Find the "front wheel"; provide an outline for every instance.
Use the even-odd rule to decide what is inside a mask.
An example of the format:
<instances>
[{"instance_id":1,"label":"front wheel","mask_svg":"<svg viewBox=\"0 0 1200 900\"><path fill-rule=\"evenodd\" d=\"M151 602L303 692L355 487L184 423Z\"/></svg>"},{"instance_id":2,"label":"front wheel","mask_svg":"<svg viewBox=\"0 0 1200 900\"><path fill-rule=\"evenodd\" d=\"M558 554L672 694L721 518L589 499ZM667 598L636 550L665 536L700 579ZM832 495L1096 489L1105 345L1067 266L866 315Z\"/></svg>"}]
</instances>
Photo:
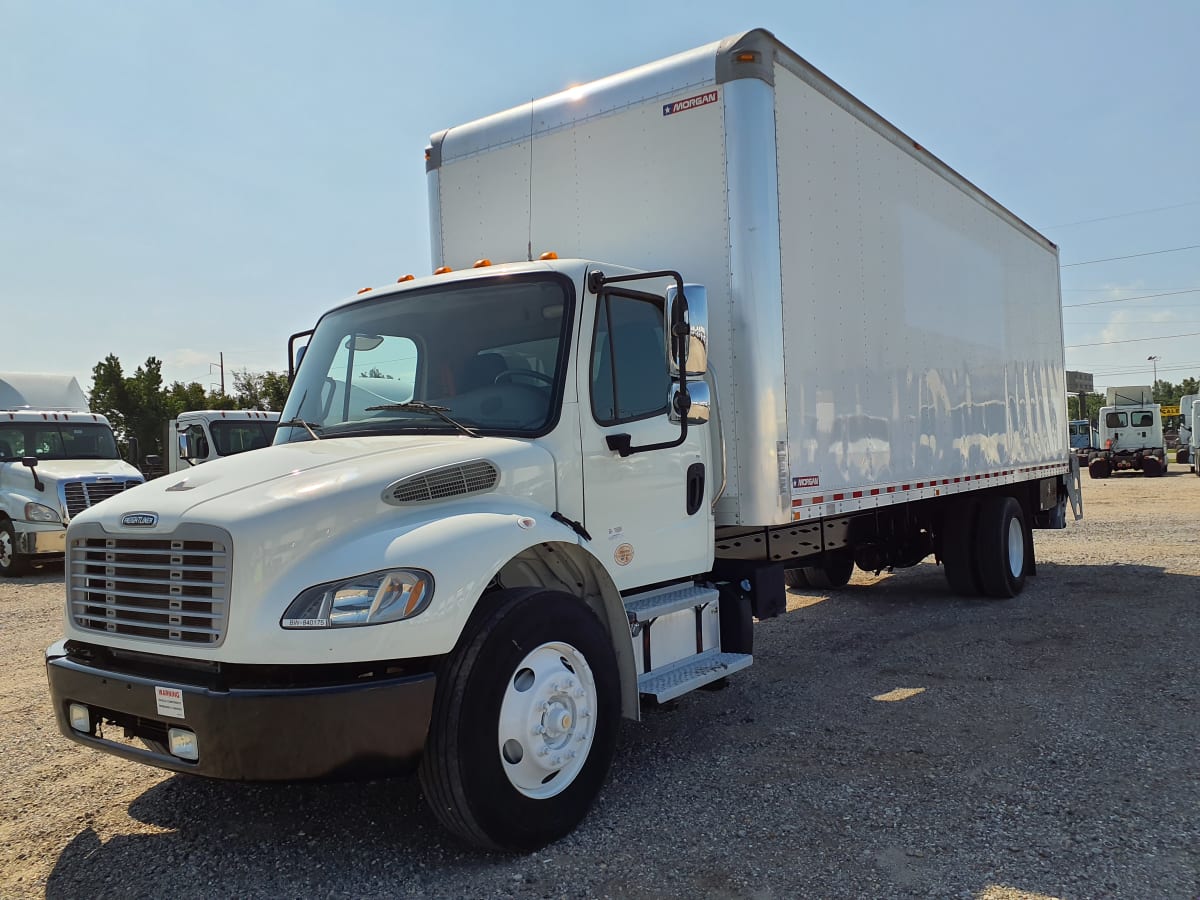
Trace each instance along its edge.
<instances>
[{"instance_id":1,"label":"front wheel","mask_svg":"<svg viewBox=\"0 0 1200 900\"><path fill-rule=\"evenodd\" d=\"M31 568L29 558L17 552L16 532L11 522L6 519L0 522L0 576L11 577L16 577L27 573Z\"/></svg>"},{"instance_id":2,"label":"front wheel","mask_svg":"<svg viewBox=\"0 0 1200 900\"><path fill-rule=\"evenodd\" d=\"M586 814L606 777L615 747L620 710L618 665L607 632L593 611L569 593L525 588L497 595L487 609L474 616L439 673L430 729L419 772L427 802L445 827L467 842L488 849L524 852L535 850L571 832Z\"/></svg>"}]
</instances>

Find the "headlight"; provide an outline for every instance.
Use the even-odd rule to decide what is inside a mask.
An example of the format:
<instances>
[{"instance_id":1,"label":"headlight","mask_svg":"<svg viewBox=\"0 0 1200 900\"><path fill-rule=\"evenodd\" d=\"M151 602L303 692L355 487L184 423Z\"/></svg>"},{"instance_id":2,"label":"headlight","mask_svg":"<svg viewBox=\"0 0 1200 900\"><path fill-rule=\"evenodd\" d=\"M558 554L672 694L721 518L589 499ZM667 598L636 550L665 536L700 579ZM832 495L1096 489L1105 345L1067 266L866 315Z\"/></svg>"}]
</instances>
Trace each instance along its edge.
<instances>
[{"instance_id":1,"label":"headlight","mask_svg":"<svg viewBox=\"0 0 1200 900\"><path fill-rule=\"evenodd\" d=\"M59 512L48 506L34 502L25 503L24 511L26 520L35 522L54 523L62 522Z\"/></svg>"},{"instance_id":2,"label":"headlight","mask_svg":"<svg viewBox=\"0 0 1200 900\"><path fill-rule=\"evenodd\" d=\"M302 592L289 606L281 620L281 626L286 629L306 629L369 625L399 621L416 616L428 606L433 594L433 578L428 572L412 569L394 569L312 587Z\"/></svg>"}]
</instances>

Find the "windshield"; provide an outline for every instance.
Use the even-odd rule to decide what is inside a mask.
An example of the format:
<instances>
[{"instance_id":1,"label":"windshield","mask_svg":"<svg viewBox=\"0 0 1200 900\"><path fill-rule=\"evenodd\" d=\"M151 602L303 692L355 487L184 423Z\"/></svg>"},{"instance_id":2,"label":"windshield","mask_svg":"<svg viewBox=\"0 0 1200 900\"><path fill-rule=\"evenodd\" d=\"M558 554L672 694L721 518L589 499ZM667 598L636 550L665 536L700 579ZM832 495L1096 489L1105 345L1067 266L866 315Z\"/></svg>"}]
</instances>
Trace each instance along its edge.
<instances>
[{"instance_id":1,"label":"windshield","mask_svg":"<svg viewBox=\"0 0 1200 900\"><path fill-rule=\"evenodd\" d=\"M90 459L120 459L111 427L102 424L36 423L9 422L0 425L0 461L14 461L33 455L40 460Z\"/></svg>"},{"instance_id":2,"label":"windshield","mask_svg":"<svg viewBox=\"0 0 1200 900\"><path fill-rule=\"evenodd\" d=\"M224 420L209 423L215 450L219 456L231 455L271 445L277 427L274 422L254 421L234 421Z\"/></svg>"},{"instance_id":3,"label":"windshield","mask_svg":"<svg viewBox=\"0 0 1200 900\"><path fill-rule=\"evenodd\" d=\"M380 433L463 433L454 423L478 433L534 436L546 433L556 422L570 322L571 283L554 274L461 283L362 301L331 312L321 319L308 346L280 421L303 420L321 438ZM298 424L279 428L276 443L312 439L307 429Z\"/></svg>"}]
</instances>

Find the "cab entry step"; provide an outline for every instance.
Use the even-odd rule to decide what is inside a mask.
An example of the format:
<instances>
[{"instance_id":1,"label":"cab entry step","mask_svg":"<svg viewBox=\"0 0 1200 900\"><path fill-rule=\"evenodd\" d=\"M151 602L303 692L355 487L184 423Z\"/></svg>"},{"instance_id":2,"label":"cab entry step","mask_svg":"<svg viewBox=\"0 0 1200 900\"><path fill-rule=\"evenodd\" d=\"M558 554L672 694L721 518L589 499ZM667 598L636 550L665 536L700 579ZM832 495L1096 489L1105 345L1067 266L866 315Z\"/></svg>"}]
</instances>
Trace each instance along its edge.
<instances>
[{"instance_id":1,"label":"cab entry step","mask_svg":"<svg viewBox=\"0 0 1200 900\"><path fill-rule=\"evenodd\" d=\"M714 649L670 664L639 676L638 685L640 694L652 696L658 702L665 702L751 665L753 656L749 654L725 653Z\"/></svg>"}]
</instances>

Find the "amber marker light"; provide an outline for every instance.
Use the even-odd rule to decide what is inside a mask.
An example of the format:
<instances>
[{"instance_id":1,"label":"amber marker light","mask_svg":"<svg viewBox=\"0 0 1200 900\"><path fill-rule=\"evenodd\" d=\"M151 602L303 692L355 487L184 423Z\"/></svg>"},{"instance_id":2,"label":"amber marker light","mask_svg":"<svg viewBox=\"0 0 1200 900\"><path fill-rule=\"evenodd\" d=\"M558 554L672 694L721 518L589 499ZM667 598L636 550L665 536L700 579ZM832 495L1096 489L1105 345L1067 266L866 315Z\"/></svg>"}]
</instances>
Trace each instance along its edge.
<instances>
[{"instance_id":1,"label":"amber marker light","mask_svg":"<svg viewBox=\"0 0 1200 900\"><path fill-rule=\"evenodd\" d=\"M440 275L449 273L453 271L451 267L446 266L442 266L435 269L433 273L435 275Z\"/></svg>"},{"instance_id":2,"label":"amber marker light","mask_svg":"<svg viewBox=\"0 0 1200 900\"><path fill-rule=\"evenodd\" d=\"M745 52L738 54L735 58L738 63L746 63L757 62L759 59L759 54L756 52Z\"/></svg>"},{"instance_id":3,"label":"amber marker light","mask_svg":"<svg viewBox=\"0 0 1200 900\"><path fill-rule=\"evenodd\" d=\"M553 251L546 251L539 256L539 260L544 261L555 260L559 259L557 253Z\"/></svg>"},{"instance_id":4,"label":"amber marker light","mask_svg":"<svg viewBox=\"0 0 1200 900\"><path fill-rule=\"evenodd\" d=\"M483 258L478 260L473 264L473 268L479 268L488 267L492 265L491 259Z\"/></svg>"},{"instance_id":5,"label":"amber marker light","mask_svg":"<svg viewBox=\"0 0 1200 900\"><path fill-rule=\"evenodd\" d=\"M397 279L397 283L402 283L414 280L415 276L412 274L407 274Z\"/></svg>"},{"instance_id":6,"label":"amber marker light","mask_svg":"<svg viewBox=\"0 0 1200 900\"><path fill-rule=\"evenodd\" d=\"M371 291L373 289L370 287L365 287L358 290L356 294L361 295Z\"/></svg>"}]
</instances>

